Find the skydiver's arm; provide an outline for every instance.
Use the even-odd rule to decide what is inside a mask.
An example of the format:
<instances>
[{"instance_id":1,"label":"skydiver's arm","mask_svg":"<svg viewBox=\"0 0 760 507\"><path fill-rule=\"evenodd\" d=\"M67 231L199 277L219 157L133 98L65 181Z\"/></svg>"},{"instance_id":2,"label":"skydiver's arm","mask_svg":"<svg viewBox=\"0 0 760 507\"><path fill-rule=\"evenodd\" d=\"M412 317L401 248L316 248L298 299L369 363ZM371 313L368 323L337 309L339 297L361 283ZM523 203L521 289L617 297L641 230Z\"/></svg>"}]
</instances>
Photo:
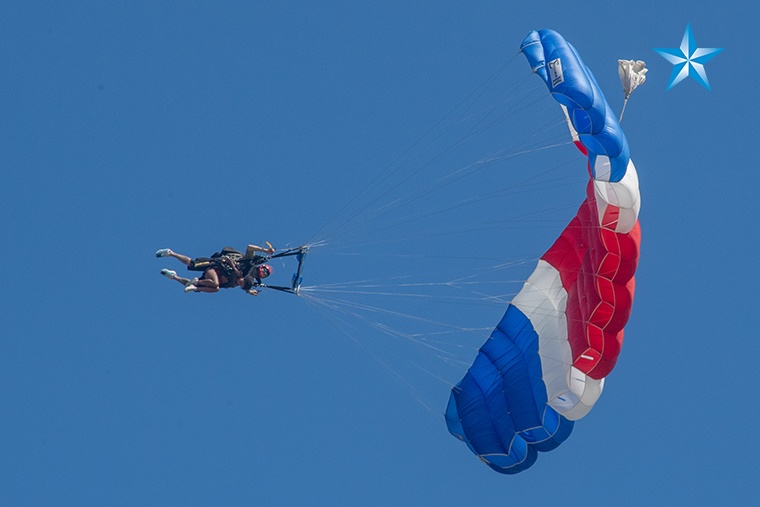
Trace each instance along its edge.
<instances>
[{"instance_id":1,"label":"skydiver's arm","mask_svg":"<svg viewBox=\"0 0 760 507\"><path fill-rule=\"evenodd\" d=\"M251 244L249 244L246 250L245 257L251 257L257 252L261 252L272 255L275 251L274 247L267 242L267 248L266 248Z\"/></svg>"}]
</instances>

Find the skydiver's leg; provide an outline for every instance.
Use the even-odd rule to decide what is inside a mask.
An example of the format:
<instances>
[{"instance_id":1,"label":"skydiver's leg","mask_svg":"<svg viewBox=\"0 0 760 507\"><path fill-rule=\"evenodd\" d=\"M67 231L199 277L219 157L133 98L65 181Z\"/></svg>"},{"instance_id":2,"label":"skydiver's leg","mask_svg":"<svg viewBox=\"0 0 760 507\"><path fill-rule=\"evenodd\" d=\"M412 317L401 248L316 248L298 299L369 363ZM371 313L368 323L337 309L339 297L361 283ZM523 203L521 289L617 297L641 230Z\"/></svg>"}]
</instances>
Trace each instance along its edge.
<instances>
[{"instance_id":1,"label":"skydiver's leg","mask_svg":"<svg viewBox=\"0 0 760 507\"><path fill-rule=\"evenodd\" d=\"M214 269L209 269L204 272L203 277L194 284L199 292L209 292L207 293L219 292L220 284L218 275Z\"/></svg>"},{"instance_id":2,"label":"skydiver's leg","mask_svg":"<svg viewBox=\"0 0 760 507\"><path fill-rule=\"evenodd\" d=\"M156 257L165 257L169 256L177 259L184 264L189 266L192 261L189 257L175 252L168 248L159 249L156 253Z\"/></svg>"},{"instance_id":3,"label":"skydiver's leg","mask_svg":"<svg viewBox=\"0 0 760 507\"><path fill-rule=\"evenodd\" d=\"M185 286L189 284L193 283L193 280L178 276L174 270L163 269L160 273L172 280L175 280Z\"/></svg>"},{"instance_id":4,"label":"skydiver's leg","mask_svg":"<svg viewBox=\"0 0 760 507\"><path fill-rule=\"evenodd\" d=\"M185 265L188 266L191 264L192 260L190 257L170 251L169 256L170 256L178 260Z\"/></svg>"},{"instance_id":5,"label":"skydiver's leg","mask_svg":"<svg viewBox=\"0 0 760 507\"><path fill-rule=\"evenodd\" d=\"M185 286L193 282L192 281L192 280L178 276L175 276L173 279Z\"/></svg>"},{"instance_id":6,"label":"skydiver's leg","mask_svg":"<svg viewBox=\"0 0 760 507\"><path fill-rule=\"evenodd\" d=\"M173 257L188 266L192 263L192 259L187 256L177 253L168 248L164 248L156 251L156 257Z\"/></svg>"}]
</instances>

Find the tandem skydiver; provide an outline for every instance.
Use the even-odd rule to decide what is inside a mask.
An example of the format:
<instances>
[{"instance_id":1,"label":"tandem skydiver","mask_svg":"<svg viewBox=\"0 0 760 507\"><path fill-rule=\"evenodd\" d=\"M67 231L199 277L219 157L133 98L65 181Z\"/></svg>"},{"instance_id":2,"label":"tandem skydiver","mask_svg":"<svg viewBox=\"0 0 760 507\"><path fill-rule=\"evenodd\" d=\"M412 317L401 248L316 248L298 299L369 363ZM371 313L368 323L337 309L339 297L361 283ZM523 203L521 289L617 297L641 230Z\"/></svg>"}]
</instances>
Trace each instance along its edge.
<instances>
[{"instance_id":1,"label":"tandem skydiver","mask_svg":"<svg viewBox=\"0 0 760 507\"><path fill-rule=\"evenodd\" d=\"M189 279L177 275L176 271L165 268L161 270L161 274L172 280L176 280L185 287L185 292L205 292L209 293L218 292L220 288L240 287L250 295L258 295L257 287L261 286L262 280L270 275L273 271L272 267L265 263L269 258L258 253L272 255L276 250L268 242L266 248L255 245L248 245L244 254L230 247L226 247L209 258L200 258L192 259L188 256L177 253L168 248L159 249L156 253L156 257L173 257L187 266L188 270L203 272L202 276Z\"/></svg>"}]
</instances>

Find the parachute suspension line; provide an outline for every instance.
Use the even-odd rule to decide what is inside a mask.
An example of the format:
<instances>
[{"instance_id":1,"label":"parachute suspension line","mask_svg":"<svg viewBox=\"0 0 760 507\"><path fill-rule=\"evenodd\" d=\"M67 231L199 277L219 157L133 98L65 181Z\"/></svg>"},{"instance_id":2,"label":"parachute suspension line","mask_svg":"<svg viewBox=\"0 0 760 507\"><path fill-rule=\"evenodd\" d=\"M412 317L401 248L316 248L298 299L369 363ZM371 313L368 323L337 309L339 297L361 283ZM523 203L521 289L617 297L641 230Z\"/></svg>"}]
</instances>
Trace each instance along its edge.
<instances>
[{"instance_id":1,"label":"parachute suspension line","mask_svg":"<svg viewBox=\"0 0 760 507\"><path fill-rule=\"evenodd\" d=\"M483 303L493 303L495 307L502 307L508 303L510 298L514 296L516 292L498 295L492 295L481 291L477 291L469 287L477 285L486 285L486 282L463 282L458 284L448 283L442 285L448 285L452 290L458 287L467 288L477 297L457 296L434 296L427 294L396 292L389 290L400 287L392 285L358 286L354 288L349 286L315 287L302 288L304 295L343 294L370 296L385 296L398 298L421 299L430 299L438 302ZM376 311L395 316L401 316L415 320L444 325L440 322L432 321L377 307L360 307L365 310L372 308ZM401 287L407 288L412 287L435 287L437 284L402 284ZM468 329L456 327L456 331L462 331ZM350 304L347 300L344 304Z\"/></svg>"},{"instance_id":2,"label":"parachute suspension line","mask_svg":"<svg viewBox=\"0 0 760 507\"><path fill-rule=\"evenodd\" d=\"M516 56L503 65L456 105L398 156L368 184L364 188L358 192L325 223L312 237L310 241L317 237L346 210L361 196L370 190L386 180L402 168L396 167L402 159L410 153L419 145L434 131L466 103L476 97L482 95L485 91L498 76L515 60ZM343 224L349 221L362 210L360 209L332 229L336 231L341 228Z\"/></svg>"},{"instance_id":3,"label":"parachute suspension line","mask_svg":"<svg viewBox=\"0 0 760 507\"><path fill-rule=\"evenodd\" d=\"M456 359L454 354L442 348L441 345L450 345L449 342L437 341L426 339L432 333L409 333L401 331L379 321L371 319L359 312L363 311L372 314L388 314L447 328L447 330L436 333L437 335L463 332L474 333L481 337L486 332L490 331L490 328L462 328L408 314L387 310L382 308L350 301L323 297L316 297L310 293L305 295L308 302L335 311L340 314L365 322L389 336L402 339L423 347L443 356L452 356ZM467 360L463 360L461 364L466 364ZM460 349L462 344L455 344Z\"/></svg>"},{"instance_id":4,"label":"parachute suspension line","mask_svg":"<svg viewBox=\"0 0 760 507\"><path fill-rule=\"evenodd\" d=\"M525 111L531 110L535 104L539 103L546 100L546 98L539 95L530 100L519 100L518 105L504 112L500 116L476 129L476 125L458 142L461 142L481 134L486 131L507 120L512 118ZM537 85L523 95L528 98L531 93L541 90L541 86ZM478 122L485 123L485 117ZM503 104L511 93L502 101ZM523 79L526 80L531 76L527 76ZM492 106L492 110L496 107ZM485 115L487 117L490 112Z\"/></svg>"},{"instance_id":5,"label":"parachute suspension line","mask_svg":"<svg viewBox=\"0 0 760 507\"><path fill-rule=\"evenodd\" d=\"M556 121L547 124L536 132L506 148L497 152L489 157L485 157L465 166L455 170L439 179L441 183L437 186L421 194L424 195L460 179L472 173L491 166L503 161L519 156L543 150L571 144L571 142L567 141L556 143L550 145L540 144L529 145L530 141L550 130L560 125L564 124L564 121ZM445 152L437 156L431 163L442 157ZM566 136L556 135L557 140Z\"/></svg>"},{"instance_id":6,"label":"parachute suspension line","mask_svg":"<svg viewBox=\"0 0 760 507\"><path fill-rule=\"evenodd\" d=\"M395 370L386 362L376 355L371 354L367 347L353 333L361 334L344 319L340 318L335 314L328 311L331 307L322 301L307 298L307 301L320 313L350 340L354 342L360 353L370 360L376 362L384 370L390 373L395 380L405 387L408 393L430 413L440 416L440 412L433 409L434 403L424 397L420 394L418 389ZM446 382L447 386L452 383Z\"/></svg>"},{"instance_id":7,"label":"parachute suspension line","mask_svg":"<svg viewBox=\"0 0 760 507\"><path fill-rule=\"evenodd\" d=\"M464 347L461 338L461 333L473 335L475 340L481 339L490 328L457 326L446 322L439 321L402 311L393 310L352 300L338 299L333 296L327 297L320 293L332 293L329 291L320 291L311 287L303 289L302 295L311 302L320 304L342 314L367 323L372 327L380 329L387 334L426 348L443 355L454 355L435 344L451 348L460 349ZM384 315L415 323L419 325L432 326L440 330L433 332L429 331L414 333L391 328L388 324L369 318L368 315ZM373 293L366 291L346 291L344 292L371 295L379 295L399 297L407 296L409 294L380 293ZM457 342L436 341L426 337L450 335L457 335ZM481 301L485 298L468 298L473 301ZM473 345L470 352L476 350ZM334 293L343 291L332 291Z\"/></svg>"},{"instance_id":8,"label":"parachute suspension line","mask_svg":"<svg viewBox=\"0 0 760 507\"><path fill-rule=\"evenodd\" d=\"M548 190L554 188L559 188L576 183L577 175L569 174L561 178L554 177L551 184L545 184L542 179L548 174L560 170L574 162L569 160L523 179L521 183L503 188L499 188L479 196L463 199L432 209L403 217L386 224L363 230L361 234L353 236L353 241L332 245L331 255L357 256L356 249L364 247L373 247L377 249L405 243L419 239L418 233L412 236L395 234L390 237L383 237L379 233L387 230L398 231L400 226L493 199L502 198L529 192L533 192L537 189ZM542 218L559 212L572 211L578 207L578 203L574 201L551 207L545 207L540 210L510 216L502 219L487 221L481 221L476 224L464 224L457 227L447 223L436 228L426 228L425 237L432 238L458 237L465 233L523 227L529 224L534 228L543 224L546 228L566 225L566 213L560 218ZM386 249L382 256L410 257L410 254L396 254ZM468 254L469 260L487 260L493 257ZM424 258L446 258L446 256L426 254Z\"/></svg>"},{"instance_id":9,"label":"parachute suspension line","mask_svg":"<svg viewBox=\"0 0 760 507\"><path fill-rule=\"evenodd\" d=\"M494 262L483 268L444 282L419 281L412 275L348 281L301 288L302 294L331 302L334 307L349 308L366 313L381 314L395 318L402 318L407 321L432 325L454 332L464 332L471 331L472 327L458 326L432 319L407 312L408 304L402 301L427 301L445 304L456 304L458 309L465 305L491 306L501 309L512 299L524 282L523 274L511 278L502 276L496 278L494 274L517 268L523 271L535 265L536 259L522 259L506 262L496 258L490 258ZM386 305L369 304L360 302L356 299L361 297L377 300L381 298L391 299L405 309L399 311L391 309ZM334 298L341 295L352 299L349 301ZM415 304L416 309L422 308L419 304Z\"/></svg>"},{"instance_id":10,"label":"parachute suspension line","mask_svg":"<svg viewBox=\"0 0 760 507\"><path fill-rule=\"evenodd\" d=\"M390 223L372 228L366 228L366 224L360 235L353 235L357 239L364 237L375 237L379 232L396 229L400 226L483 202L489 199L501 198L541 190L563 187L576 182L578 176L574 174L568 174L562 178L555 177L552 184L547 184L542 178L551 173L562 169L576 161L569 160L542 171L537 172L525 178L520 182L479 195L444 204L443 206L403 217ZM501 228L506 224L518 224L528 222L532 223L531 218L555 211L575 209L579 205L574 201L568 204L502 220L487 222L481 222L475 227L469 224L462 229L453 228L448 224L440 231L427 230L426 237L454 236L466 231L492 230L496 228ZM417 237L407 238L395 236L393 238L382 241L345 243L341 244L342 249L355 248L362 246L389 244L403 242ZM444 186L452 182L440 183L436 189ZM388 210L378 216L385 216L393 210ZM408 201L423 197L417 194ZM359 228L358 226L347 230L349 232ZM561 144L568 145L569 141ZM553 226L558 222L552 221ZM563 217L562 223L566 222Z\"/></svg>"},{"instance_id":11,"label":"parachute suspension line","mask_svg":"<svg viewBox=\"0 0 760 507\"><path fill-rule=\"evenodd\" d=\"M441 137L454 126L462 121L468 111L473 108L475 101L479 100L516 57L514 56L458 104L399 156L366 186L361 191L357 193L317 231L313 237L329 238L335 235L362 213L380 201L390 193L401 186L472 136L487 129L487 127L473 127L458 140L426 163L421 165L415 170L410 172L400 181L378 195L348 215L326 232L328 225L338 222L338 217L345 214L346 210L362 196L384 183L405 166L400 162L411 154L412 150L421 146L426 139L426 145L430 145ZM445 121L453 117L458 110L465 106L464 112L451 125L435 136L432 135ZM529 75L520 82L512 85L512 90L508 92L502 102L508 97L516 94L522 83L528 83ZM343 234L361 228L363 224L359 224L348 231L343 230ZM533 90L540 90L540 86L535 86ZM502 115L503 120L511 115ZM530 107L523 104L520 109ZM485 119L481 119L478 123L482 123ZM491 106L491 111L497 106Z\"/></svg>"},{"instance_id":12,"label":"parachute suspension line","mask_svg":"<svg viewBox=\"0 0 760 507\"><path fill-rule=\"evenodd\" d=\"M433 415L438 419L442 419L440 411L433 408L435 403L423 396L415 386L411 382L407 380L387 363L375 354L371 353L361 340L354 336L353 332L359 334L358 330L347 322L329 311L329 308L322 307L321 304L312 300L308 300L317 312L321 314L344 335L356 345L359 352L369 360L378 364L381 369L391 374L392 378L405 388L406 391L429 413ZM444 380L447 386L452 383Z\"/></svg>"},{"instance_id":13,"label":"parachute suspension line","mask_svg":"<svg viewBox=\"0 0 760 507\"><path fill-rule=\"evenodd\" d=\"M368 345L354 335L364 336L367 332L361 332L340 315L356 318L369 322L371 326L387 336L413 342L430 350L435 354L435 358L449 365L453 365L460 369L468 364L470 357L475 349L467 351L468 358L460 358L455 354L430 344L430 340L421 340L417 336L400 332L388 326L377 321L373 321L350 309L341 307L340 301L307 296L306 300L311 304L345 335L356 344L362 354L369 359L374 361L391 374L396 381L403 385L413 398L434 415L440 416L440 411L432 408L436 403L431 401L421 393L420 389L386 361L377 354L370 351ZM384 349L422 373L448 388L453 387L453 383L440 375L409 357L389 348L388 343L380 342ZM484 328L479 332L480 340L489 328Z\"/></svg>"},{"instance_id":14,"label":"parachute suspension line","mask_svg":"<svg viewBox=\"0 0 760 507\"><path fill-rule=\"evenodd\" d=\"M357 311L361 310L368 313L389 315L425 324L437 326L447 330L437 334L460 333L478 333L491 328L484 328L462 327L443 322L389 309L342 299L333 299L318 295L319 292L330 292L328 291L318 291L311 287L303 287L301 295L313 302L317 302L359 320L369 320ZM428 346L425 340L420 340L415 337L422 336L418 333L406 333L399 331L393 331L394 336L405 338L422 345ZM391 296L403 296L407 294L375 293L380 295ZM373 295L367 291L358 292L353 293ZM373 323L373 327L386 325L378 323ZM340 291L344 293L352 293L349 291Z\"/></svg>"},{"instance_id":15,"label":"parachute suspension line","mask_svg":"<svg viewBox=\"0 0 760 507\"><path fill-rule=\"evenodd\" d=\"M563 141L548 145L542 145L530 147L529 141L549 130L565 124L564 119L546 125L541 129L520 141L510 148L505 149L488 158L483 158L468 165L455 170L439 179L437 183L400 199L385 207L383 211L362 222L358 222L354 226L344 229L343 234L348 235L358 230L362 230L363 235L369 234L366 228L367 222L381 218L399 209L472 175L477 172L516 157L541 151L571 145L572 141ZM399 223L407 223L414 220L451 210L470 204L480 202L487 197L482 195L475 198L470 198L418 216L418 218L410 218ZM389 189L377 199L345 221L341 226L346 226L350 221L364 211L381 198L400 186L414 175L418 170L393 187ZM426 164L420 170L438 160L456 145L455 144ZM491 193L495 195L517 194L513 185L508 192L501 191L501 194ZM537 179L539 176L551 171L544 171L540 173L531 175L527 179ZM398 225L398 223L372 230L374 232ZM555 137L566 139L566 133ZM517 151L519 147L529 145L524 149Z\"/></svg>"}]
</instances>

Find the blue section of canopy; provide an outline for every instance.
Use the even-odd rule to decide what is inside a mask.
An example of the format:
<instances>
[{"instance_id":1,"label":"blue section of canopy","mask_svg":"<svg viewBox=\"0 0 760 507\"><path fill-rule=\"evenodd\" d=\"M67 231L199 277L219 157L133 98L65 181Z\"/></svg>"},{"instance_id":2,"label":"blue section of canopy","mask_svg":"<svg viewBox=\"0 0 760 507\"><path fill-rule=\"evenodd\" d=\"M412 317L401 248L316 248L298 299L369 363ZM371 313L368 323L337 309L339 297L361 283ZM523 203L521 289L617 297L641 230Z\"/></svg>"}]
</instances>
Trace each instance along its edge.
<instances>
[{"instance_id":1,"label":"blue section of canopy","mask_svg":"<svg viewBox=\"0 0 760 507\"><path fill-rule=\"evenodd\" d=\"M468 372L452 391L446 413L447 426L450 432L462 440L493 469L501 473L516 474L528 468L537 460L537 452L552 450L569 437L574 423L564 418L548 405L538 350L538 336L530 320L516 307L510 304L504 316L480 351Z\"/></svg>"},{"instance_id":2,"label":"blue section of canopy","mask_svg":"<svg viewBox=\"0 0 760 507\"><path fill-rule=\"evenodd\" d=\"M569 116L581 142L589 150L589 160L593 171L597 155L604 155L610 158L611 164L610 181L616 182L621 180L625 174L628 164L630 152L627 140L620 126L616 116L611 109L593 75L585 65L574 47L559 34L552 30L530 31L519 49L527 58L533 70L544 80L553 96L559 103L567 107Z\"/></svg>"}]
</instances>

